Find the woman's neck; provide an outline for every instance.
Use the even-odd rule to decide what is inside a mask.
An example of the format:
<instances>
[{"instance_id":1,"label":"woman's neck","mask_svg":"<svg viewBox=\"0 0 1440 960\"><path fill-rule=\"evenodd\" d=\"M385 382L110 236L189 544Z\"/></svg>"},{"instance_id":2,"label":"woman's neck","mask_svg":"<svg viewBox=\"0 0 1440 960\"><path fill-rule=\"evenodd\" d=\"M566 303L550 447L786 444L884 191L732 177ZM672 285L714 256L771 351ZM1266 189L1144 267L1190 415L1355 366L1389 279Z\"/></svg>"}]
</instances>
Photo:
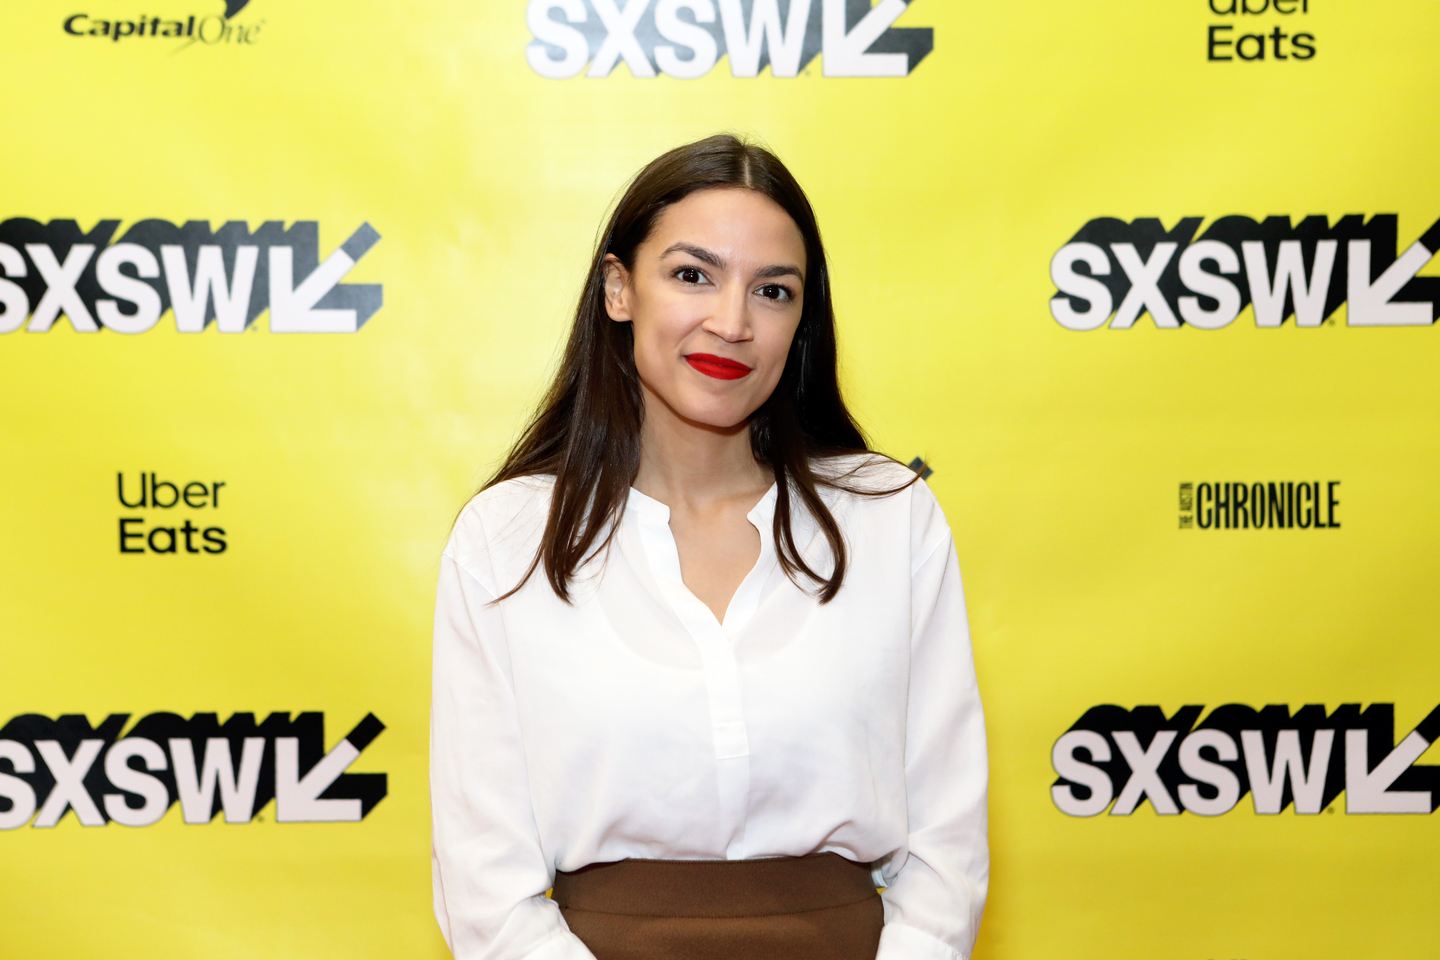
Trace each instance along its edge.
<instances>
[{"instance_id":1,"label":"woman's neck","mask_svg":"<svg viewBox=\"0 0 1440 960\"><path fill-rule=\"evenodd\" d=\"M673 507L683 504L696 506L736 498L758 500L774 481L772 475L754 459L751 447L748 423L729 428L719 428L686 420L647 389L645 393L645 414L641 432L641 456L634 486L643 494Z\"/></svg>"}]
</instances>

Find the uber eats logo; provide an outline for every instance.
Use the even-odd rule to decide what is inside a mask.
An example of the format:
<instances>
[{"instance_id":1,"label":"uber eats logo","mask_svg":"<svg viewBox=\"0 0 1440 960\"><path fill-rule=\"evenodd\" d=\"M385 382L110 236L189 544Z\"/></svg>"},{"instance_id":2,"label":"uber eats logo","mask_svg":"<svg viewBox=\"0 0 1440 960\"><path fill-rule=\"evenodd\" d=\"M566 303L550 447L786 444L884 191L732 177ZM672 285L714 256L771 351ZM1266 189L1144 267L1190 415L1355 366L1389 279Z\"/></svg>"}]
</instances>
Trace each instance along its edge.
<instances>
[{"instance_id":1,"label":"uber eats logo","mask_svg":"<svg viewBox=\"0 0 1440 960\"><path fill-rule=\"evenodd\" d=\"M1052 802L1069 816L1128 816L1147 800L1155 814L1217 816L1230 812L1249 794L1256 815L1276 815L1291 807L1296 815L1318 815L1343 793L1345 814L1430 814L1440 805L1440 767L1415 763L1440 736L1440 705L1396 745L1393 704L1375 703L1362 710L1359 704L1343 704L1330 714L1323 705L1307 705L1292 713L1286 705L1270 705L1258 710L1238 703L1217 707L1197 726L1203 706L1185 706L1167 719L1159 707L1096 706L1086 711L1054 744L1051 759L1058 778L1051 787Z\"/></svg>"},{"instance_id":2,"label":"uber eats logo","mask_svg":"<svg viewBox=\"0 0 1440 960\"><path fill-rule=\"evenodd\" d=\"M273 798L277 822L339 822L363 820L387 793L387 774L345 772L386 726L370 713L341 740L326 752L323 712L306 712L291 719L289 713L273 713L258 725L252 713L235 713L222 725L215 714L196 714L188 720L173 713L151 713L125 731L129 714L112 714L96 728L80 714L52 718L30 714L17 716L0 728L0 829L15 829L33 821L35 828L55 827L69 811L87 828L113 822L137 828L154 824L178 801L185 824L208 824L221 812L227 824L251 822Z\"/></svg>"},{"instance_id":3,"label":"uber eats logo","mask_svg":"<svg viewBox=\"0 0 1440 960\"><path fill-rule=\"evenodd\" d=\"M544 77L562 79L584 73L591 78L607 77L622 61L634 77L698 78L715 69L722 55L728 59L731 76L752 79L768 66L773 77L795 77L820 55L824 77L905 77L934 49L932 28L894 26L912 0L819 0L528 0L525 20L534 40L525 50L531 70Z\"/></svg>"},{"instance_id":4,"label":"uber eats logo","mask_svg":"<svg viewBox=\"0 0 1440 960\"><path fill-rule=\"evenodd\" d=\"M1436 302L1440 300L1440 276L1417 276L1440 249L1440 220L1397 255L1397 215L1380 213L1365 221L1362 215L1346 215L1330 225L1324 216L1309 216L1294 226L1288 216L1272 216L1260 222L1244 216L1227 216L1216 220L1196 239L1203 217L1183 218L1168 232L1158 218L1139 218L1129 223L1113 218L1092 219L1053 255L1049 273L1058 291L1050 301L1051 315L1064 328L1079 331L1131 328L1147 313L1157 328L1174 329L1187 325L1212 331L1230 325L1247 305L1252 307L1256 327L1277 328L1292 320L1295 327L1321 327L1345 303L1348 326L1425 326L1434 323Z\"/></svg>"},{"instance_id":5,"label":"uber eats logo","mask_svg":"<svg viewBox=\"0 0 1440 960\"><path fill-rule=\"evenodd\" d=\"M182 227L159 219L138 221L112 244L121 220L100 220L87 234L72 220L37 221L17 218L0 222L0 334L17 331L48 332L63 315L76 332L144 333L154 329L167 311L172 312L176 331L201 334L211 325L221 333L243 333L268 308L271 333L355 333L384 303L380 284L344 284L340 282L381 237L365 222L339 247L320 260L319 229L316 221L265 222L253 233L245 222L231 221L213 231L208 221L187 221Z\"/></svg>"},{"instance_id":6,"label":"uber eats logo","mask_svg":"<svg viewBox=\"0 0 1440 960\"><path fill-rule=\"evenodd\" d=\"M141 471L130 480L127 496L127 475L123 472L117 472L117 491L120 504L129 512L143 510L155 518L153 511L169 511L182 507L183 524L177 524L165 514L159 514L160 519L149 525L146 516L120 516L119 521L119 553L124 554L175 555L187 554L201 556L223 554L229 546L226 528L211 524L197 525L190 516L207 517L220 511L222 490L228 483L218 480L173 482L158 475Z\"/></svg>"},{"instance_id":7,"label":"uber eats logo","mask_svg":"<svg viewBox=\"0 0 1440 960\"><path fill-rule=\"evenodd\" d=\"M1225 22L1210 24L1207 28L1207 59L1211 62L1265 62L1303 62L1315 59L1317 48L1316 35L1307 30L1310 0L1207 0L1210 16L1227 18Z\"/></svg>"}]
</instances>

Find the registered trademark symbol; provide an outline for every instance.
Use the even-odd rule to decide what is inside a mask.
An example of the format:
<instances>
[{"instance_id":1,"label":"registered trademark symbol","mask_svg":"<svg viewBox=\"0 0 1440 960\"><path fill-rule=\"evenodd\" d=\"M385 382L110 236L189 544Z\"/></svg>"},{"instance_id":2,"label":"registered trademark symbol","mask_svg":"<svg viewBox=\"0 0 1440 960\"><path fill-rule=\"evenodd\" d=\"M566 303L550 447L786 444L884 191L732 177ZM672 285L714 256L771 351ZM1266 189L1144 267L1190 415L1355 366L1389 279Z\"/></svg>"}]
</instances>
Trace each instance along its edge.
<instances>
[{"instance_id":1,"label":"registered trademark symbol","mask_svg":"<svg viewBox=\"0 0 1440 960\"><path fill-rule=\"evenodd\" d=\"M1333 806L1326 808L1326 814L1334 814L1335 810Z\"/></svg>"}]
</instances>

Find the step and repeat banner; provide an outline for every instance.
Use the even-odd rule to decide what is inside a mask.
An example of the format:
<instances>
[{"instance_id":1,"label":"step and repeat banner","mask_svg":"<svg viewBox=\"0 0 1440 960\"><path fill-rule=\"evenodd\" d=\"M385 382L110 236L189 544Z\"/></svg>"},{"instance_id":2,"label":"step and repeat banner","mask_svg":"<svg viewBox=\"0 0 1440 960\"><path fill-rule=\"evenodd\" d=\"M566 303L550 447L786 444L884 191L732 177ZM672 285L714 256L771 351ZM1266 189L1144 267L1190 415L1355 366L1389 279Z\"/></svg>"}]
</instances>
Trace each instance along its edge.
<instances>
[{"instance_id":1,"label":"step and repeat banner","mask_svg":"<svg viewBox=\"0 0 1440 960\"><path fill-rule=\"evenodd\" d=\"M628 176L663 149L722 130L757 137L783 156L812 195L832 254L846 387L880 450L926 461L959 543L990 730L993 886L977 957L1232 960L1431 957L1440 934L1433 866L1440 847L1440 597L1433 567L1440 541L1440 245L1439 4L1433 0L1044 0L1009 4L939 0L324 0L37 0L0 11L0 116L8 133L0 173L0 956L22 958L441 958L446 952L431 915L426 767L432 590L449 522L522 425L552 369L600 222Z\"/></svg>"}]
</instances>

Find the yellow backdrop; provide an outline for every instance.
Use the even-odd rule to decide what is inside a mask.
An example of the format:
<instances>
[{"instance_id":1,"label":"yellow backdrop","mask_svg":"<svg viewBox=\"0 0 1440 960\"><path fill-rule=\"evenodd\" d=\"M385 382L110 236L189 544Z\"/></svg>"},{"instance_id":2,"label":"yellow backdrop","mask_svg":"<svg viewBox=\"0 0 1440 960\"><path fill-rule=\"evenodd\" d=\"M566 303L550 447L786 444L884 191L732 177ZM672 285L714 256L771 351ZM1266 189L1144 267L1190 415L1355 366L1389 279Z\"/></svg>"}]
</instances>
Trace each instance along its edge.
<instances>
[{"instance_id":1,"label":"yellow backdrop","mask_svg":"<svg viewBox=\"0 0 1440 960\"><path fill-rule=\"evenodd\" d=\"M1440 5L1433 0L952 3L861 0L356 2L37 0L0 11L5 147L0 176L0 370L0 775L0 820L37 809L0 835L0 956L44 958L443 957L430 910L426 759L431 592L449 520L517 431L553 364L599 223L626 177L663 149L724 129L762 138L791 165L815 202L833 260L846 389L879 448L904 460L924 456L959 543L990 730L993 885L977 957L1216 960L1431 956L1440 931L1433 876L1440 822L1428 814L1362 815L1358 783L1375 806L1440 803L1431 722L1379 766L1440 701L1440 590L1435 589L1440 341L1432 322L1440 284L1436 250ZM1258 814L1249 792L1222 816L1156 814L1203 765L1177 766L1189 727L1268 730L1267 772L1288 719L1206 721L1223 705L1323 705L1296 742L1313 768L1317 729L1335 729L1329 782L1317 814ZM1078 720L1118 758L1193 704L1133 814L1067 815L1053 749ZM1276 272L1290 238L1310 287L1325 243L1333 247L1328 301L1273 328L1256 323L1254 245ZM1238 524L1237 485L1329 505L1325 527ZM1146 275L1125 323L1056 321L1103 305L1064 288L1110 280L1115 310ZM215 793L190 802L206 825L187 823L176 779ZM160 753L110 754L132 727ZM245 737L263 742L246 808ZM1207 236L1231 251L1204 259L1184 252ZM1055 266L1072 241L1096 262ZM204 765L220 737L235 767ZM1124 795L1130 767L1110 764L1113 793ZM222 282L208 320L200 280ZM1084 777L1100 756L1069 752Z\"/></svg>"}]
</instances>

